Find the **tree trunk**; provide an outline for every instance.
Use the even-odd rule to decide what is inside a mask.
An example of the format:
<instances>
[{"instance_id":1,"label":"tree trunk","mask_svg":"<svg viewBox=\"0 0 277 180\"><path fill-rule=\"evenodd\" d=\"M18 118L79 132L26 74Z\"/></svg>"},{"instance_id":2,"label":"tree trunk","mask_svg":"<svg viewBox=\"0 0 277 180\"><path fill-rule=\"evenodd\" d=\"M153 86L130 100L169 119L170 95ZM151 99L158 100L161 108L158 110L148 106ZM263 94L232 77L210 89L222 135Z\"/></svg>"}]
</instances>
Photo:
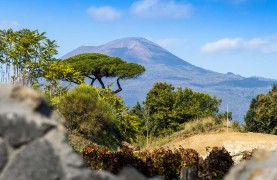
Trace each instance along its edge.
<instances>
[{"instance_id":1,"label":"tree trunk","mask_svg":"<svg viewBox=\"0 0 277 180\"><path fill-rule=\"evenodd\" d=\"M81 84L79 82L66 78L63 80L68 81L71 83L71 82L78 85Z\"/></svg>"},{"instance_id":2,"label":"tree trunk","mask_svg":"<svg viewBox=\"0 0 277 180\"><path fill-rule=\"evenodd\" d=\"M96 78L99 82L103 89L105 89L105 86L101 78L100 77L96 77Z\"/></svg>"},{"instance_id":3,"label":"tree trunk","mask_svg":"<svg viewBox=\"0 0 277 180\"><path fill-rule=\"evenodd\" d=\"M122 91L122 90L119 80L121 79L119 78L121 77L117 78L117 83L118 89L115 91L112 92L115 93L115 94L121 91Z\"/></svg>"},{"instance_id":4,"label":"tree trunk","mask_svg":"<svg viewBox=\"0 0 277 180\"><path fill-rule=\"evenodd\" d=\"M92 79L91 84L92 87L94 82L95 82L96 78L90 78Z\"/></svg>"},{"instance_id":5,"label":"tree trunk","mask_svg":"<svg viewBox=\"0 0 277 180\"><path fill-rule=\"evenodd\" d=\"M90 84L91 84L92 87L94 82L95 82L96 78L91 77L87 75L84 76L92 80Z\"/></svg>"}]
</instances>

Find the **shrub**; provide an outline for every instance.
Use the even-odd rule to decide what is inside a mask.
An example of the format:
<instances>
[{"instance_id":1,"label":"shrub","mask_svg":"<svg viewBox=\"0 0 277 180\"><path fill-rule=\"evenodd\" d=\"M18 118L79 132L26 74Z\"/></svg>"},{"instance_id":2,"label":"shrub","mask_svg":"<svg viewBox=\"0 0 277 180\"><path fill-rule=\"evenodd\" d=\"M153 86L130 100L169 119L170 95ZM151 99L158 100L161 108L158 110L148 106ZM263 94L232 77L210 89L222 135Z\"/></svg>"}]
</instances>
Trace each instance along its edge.
<instances>
[{"instance_id":1,"label":"shrub","mask_svg":"<svg viewBox=\"0 0 277 180\"><path fill-rule=\"evenodd\" d=\"M231 128L235 131L240 132L244 131L242 129L242 127L238 121L233 121L231 124Z\"/></svg>"},{"instance_id":2,"label":"shrub","mask_svg":"<svg viewBox=\"0 0 277 180\"><path fill-rule=\"evenodd\" d=\"M199 165L198 164L199 160L199 156L198 152L193 149L184 149L182 146L181 148L180 146L179 151L182 161L182 167L189 166Z\"/></svg>"},{"instance_id":3,"label":"shrub","mask_svg":"<svg viewBox=\"0 0 277 180\"><path fill-rule=\"evenodd\" d=\"M105 145L111 148L116 148L120 143L123 139L123 137L117 125L116 120L116 116L112 107L108 104L99 98L95 88L84 84L77 87L62 98L58 109L65 118L65 125L68 129L70 133L77 134L91 140L96 143L101 145Z\"/></svg>"},{"instance_id":4,"label":"shrub","mask_svg":"<svg viewBox=\"0 0 277 180\"><path fill-rule=\"evenodd\" d=\"M201 159L200 161L199 168L199 178L202 179L222 179L229 170L230 168L234 163L234 162L228 151L223 147L222 148L214 147L205 160Z\"/></svg>"},{"instance_id":5,"label":"shrub","mask_svg":"<svg viewBox=\"0 0 277 180\"><path fill-rule=\"evenodd\" d=\"M246 126L246 130L253 132L264 133L273 134L277 135L277 84L273 84L271 92L270 90L267 94L261 94L252 99L249 109L244 119Z\"/></svg>"},{"instance_id":6,"label":"shrub","mask_svg":"<svg viewBox=\"0 0 277 180\"><path fill-rule=\"evenodd\" d=\"M160 175L165 179L175 179L179 176L181 165L181 157L179 152L177 151L173 151L169 149L159 148L160 149L156 149L150 154L154 162L154 167L159 175Z\"/></svg>"},{"instance_id":7,"label":"shrub","mask_svg":"<svg viewBox=\"0 0 277 180\"><path fill-rule=\"evenodd\" d=\"M177 131L182 123L188 122L198 118L214 117L217 114L219 105L220 105L221 101L214 96L213 97L205 93L195 92L188 88L183 89L179 87L175 92L172 84L168 84L164 82L156 82L147 94L146 97L145 104L149 118L149 126L150 134L156 137L161 135L165 136ZM205 129L200 127L202 131Z\"/></svg>"},{"instance_id":8,"label":"shrub","mask_svg":"<svg viewBox=\"0 0 277 180\"><path fill-rule=\"evenodd\" d=\"M199 119L185 123L184 124L184 128L187 133L197 133L208 132L217 127L220 127L220 125L216 124L215 119L216 118L209 117L207 118L205 118Z\"/></svg>"},{"instance_id":9,"label":"shrub","mask_svg":"<svg viewBox=\"0 0 277 180\"><path fill-rule=\"evenodd\" d=\"M137 142L139 134L141 130L141 127L140 120L137 115L131 114L128 112L128 108L125 104L123 99L115 94L111 89L111 85L107 85L106 89L96 87L95 89L97 93L100 100L105 102L109 104L112 108L117 120L116 124L120 131L124 137L124 140L130 143L132 143Z\"/></svg>"},{"instance_id":10,"label":"shrub","mask_svg":"<svg viewBox=\"0 0 277 180\"><path fill-rule=\"evenodd\" d=\"M196 165L198 162L198 154L195 150L189 149L185 149L181 147L179 149L171 150L167 148L160 148L156 149L151 152L145 151L134 152L133 149L127 146L122 146L115 152L113 152L104 147L102 147L92 144L85 148L82 154L84 158L90 167L97 170L100 169L107 170L113 173L117 173L125 166L131 166L136 168L142 173L148 177L152 177L156 175L160 175L164 179L178 179L180 174L180 170L182 166Z\"/></svg>"},{"instance_id":11,"label":"shrub","mask_svg":"<svg viewBox=\"0 0 277 180\"><path fill-rule=\"evenodd\" d=\"M199 179L222 179L226 174L234 162L233 162L232 158L225 148L220 148L214 147L205 160L199 157L198 153L192 149L185 149L181 147L179 149L171 150L167 148L157 148L151 152L146 150L144 151L139 151L135 152L131 147L125 145L121 146L116 152L111 151L105 147L99 146L95 144L91 144L85 148L82 154L85 160L90 167L95 170L99 170L100 169L109 171L116 174L125 166L131 166L137 169L147 177L152 177L158 175L165 179L179 179L180 173L181 168L189 166L198 167L199 171L198 172Z\"/></svg>"}]
</instances>

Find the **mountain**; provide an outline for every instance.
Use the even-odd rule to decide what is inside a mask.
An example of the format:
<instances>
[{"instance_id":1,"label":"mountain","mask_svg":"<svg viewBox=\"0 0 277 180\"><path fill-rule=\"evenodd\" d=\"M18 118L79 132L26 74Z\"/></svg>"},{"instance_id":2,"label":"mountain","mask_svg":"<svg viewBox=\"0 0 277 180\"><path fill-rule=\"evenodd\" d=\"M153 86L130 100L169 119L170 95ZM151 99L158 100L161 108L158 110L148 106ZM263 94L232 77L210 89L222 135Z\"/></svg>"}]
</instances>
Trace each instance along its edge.
<instances>
[{"instance_id":1,"label":"mountain","mask_svg":"<svg viewBox=\"0 0 277 180\"><path fill-rule=\"evenodd\" d=\"M191 88L196 91L207 93L211 95L215 95L222 100L220 111L225 111L227 103L231 112L233 113L233 118L242 122L243 118L249 107L251 99L257 95L268 91L273 83L277 83L277 80L268 79L257 77L246 78L229 72L226 74L218 73L195 66L185 61L174 55L165 49L146 39L142 38L135 38L131 37L116 40L100 46L82 46L72 51L61 57L62 60L78 54L85 53L96 52L119 57L129 62L134 62L145 66L146 72L141 76L136 79L127 80L122 82L123 91L119 95L123 97L128 105L133 106L138 101L142 102L145 98L147 93L155 82L165 82L173 84L174 86L187 87Z\"/></svg>"}]
</instances>

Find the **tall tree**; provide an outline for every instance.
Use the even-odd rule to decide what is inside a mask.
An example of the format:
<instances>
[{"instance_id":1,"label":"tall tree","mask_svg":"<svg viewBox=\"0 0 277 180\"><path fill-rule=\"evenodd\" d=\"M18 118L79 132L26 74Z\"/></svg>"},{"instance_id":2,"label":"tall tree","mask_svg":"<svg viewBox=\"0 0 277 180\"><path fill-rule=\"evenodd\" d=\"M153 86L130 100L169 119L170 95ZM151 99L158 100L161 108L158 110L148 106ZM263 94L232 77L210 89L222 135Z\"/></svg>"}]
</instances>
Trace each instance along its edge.
<instances>
[{"instance_id":1,"label":"tall tree","mask_svg":"<svg viewBox=\"0 0 277 180\"><path fill-rule=\"evenodd\" d=\"M106 87L102 79L104 78L117 77L117 83L118 89L113 92L115 93L119 93L122 89L122 88L120 84L120 79L127 79L134 78L140 75L145 71L144 67L135 63L128 63L117 57L113 57L102 54L96 53L87 53L83 54L80 54L69 58L63 61L66 63L70 64L70 66L74 68L76 71L81 72L82 75L90 79L91 81L90 85L93 85L96 80L98 81L103 89Z\"/></svg>"},{"instance_id":2,"label":"tall tree","mask_svg":"<svg viewBox=\"0 0 277 180\"><path fill-rule=\"evenodd\" d=\"M246 126L247 131L255 132L273 134L277 135L277 84L273 84L271 92L270 90L267 94L261 94L252 99L249 110L248 111L244 119Z\"/></svg>"},{"instance_id":3,"label":"tall tree","mask_svg":"<svg viewBox=\"0 0 277 180\"><path fill-rule=\"evenodd\" d=\"M50 99L53 93L56 89L60 89L59 80L64 80L76 83L80 83L84 81L84 77L78 72L73 69L70 65L63 63L63 61L59 60L51 62L49 62L42 65L42 77L51 84L49 86L49 91Z\"/></svg>"},{"instance_id":4,"label":"tall tree","mask_svg":"<svg viewBox=\"0 0 277 180\"><path fill-rule=\"evenodd\" d=\"M199 92L196 92L191 89L187 88L181 89L183 88L178 88L176 92L175 93L175 99L173 107L174 111L174 116L177 122L180 123L186 122L191 120L192 119L202 118L209 117L213 117L217 114L219 109L218 108L222 100L218 100L214 95L213 97L207 94Z\"/></svg>"},{"instance_id":5,"label":"tall tree","mask_svg":"<svg viewBox=\"0 0 277 180\"><path fill-rule=\"evenodd\" d=\"M36 30L22 29L18 31L15 31L11 29L7 30L0 30L0 59L2 70L2 76L5 80L1 80L7 83L21 83L24 85L30 85L34 84L37 80L37 78L41 76L42 72L41 65L56 59L52 57L57 54L57 49L56 41L52 41L45 36L45 32L40 33ZM3 69L7 69L4 72Z\"/></svg>"},{"instance_id":6,"label":"tall tree","mask_svg":"<svg viewBox=\"0 0 277 180\"><path fill-rule=\"evenodd\" d=\"M145 104L148 108L150 120L149 123L149 128L152 133L154 136L158 136L160 134L169 133L167 132L175 128L173 126L174 125L172 113L173 109L174 99L174 87L170 84L168 84L164 82L156 82L147 94Z\"/></svg>"},{"instance_id":7,"label":"tall tree","mask_svg":"<svg viewBox=\"0 0 277 180\"><path fill-rule=\"evenodd\" d=\"M175 88L170 84L163 82L157 82L147 94L145 104L147 107L150 119L149 125L151 133L156 136L162 134L167 134L177 130L180 124L190 121L194 119L207 117L210 116L214 116L217 114L219 105L220 105L221 101L205 93L195 92L188 88L183 89L181 88L177 88L177 91L174 91Z\"/></svg>"}]
</instances>

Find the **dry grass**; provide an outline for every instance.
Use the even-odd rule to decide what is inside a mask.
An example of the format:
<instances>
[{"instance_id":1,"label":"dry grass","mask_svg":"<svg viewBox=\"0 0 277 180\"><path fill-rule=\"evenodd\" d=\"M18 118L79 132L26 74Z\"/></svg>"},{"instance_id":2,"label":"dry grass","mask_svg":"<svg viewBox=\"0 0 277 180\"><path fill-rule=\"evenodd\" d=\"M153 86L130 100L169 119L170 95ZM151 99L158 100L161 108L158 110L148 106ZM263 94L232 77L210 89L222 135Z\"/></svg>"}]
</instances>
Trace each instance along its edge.
<instances>
[{"instance_id":1,"label":"dry grass","mask_svg":"<svg viewBox=\"0 0 277 180\"><path fill-rule=\"evenodd\" d=\"M82 152L83 149L87 146L93 142L85 138L80 135L74 133L70 133L68 136L68 140L70 145L72 146L74 150L78 152Z\"/></svg>"},{"instance_id":2,"label":"dry grass","mask_svg":"<svg viewBox=\"0 0 277 180\"><path fill-rule=\"evenodd\" d=\"M144 148L149 149L151 149L155 147L159 147L169 143L169 142L176 141L179 139L181 140L185 138L191 137L191 136L199 134L203 134L213 132L223 132L227 131L227 122L225 121L219 124L217 124L214 118L210 117L207 118L194 120L195 121L188 122L181 125L181 130L170 135L163 137L159 137L150 139L150 144L148 147L144 147ZM234 132L230 124L228 130L230 132Z\"/></svg>"}]
</instances>

